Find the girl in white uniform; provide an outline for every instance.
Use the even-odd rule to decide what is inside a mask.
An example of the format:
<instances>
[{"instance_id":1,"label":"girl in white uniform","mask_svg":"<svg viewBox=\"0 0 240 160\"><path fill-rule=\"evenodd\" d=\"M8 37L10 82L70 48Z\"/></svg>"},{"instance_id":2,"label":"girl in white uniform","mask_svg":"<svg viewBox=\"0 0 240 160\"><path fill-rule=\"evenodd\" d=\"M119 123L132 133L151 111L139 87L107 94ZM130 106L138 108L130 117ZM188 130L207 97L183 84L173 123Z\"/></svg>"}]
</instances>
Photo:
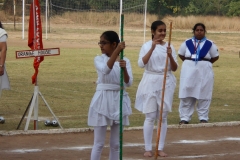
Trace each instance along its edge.
<instances>
[{"instance_id":1,"label":"girl in white uniform","mask_svg":"<svg viewBox=\"0 0 240 160\"><path fill-rule=\"evenodd\" d=\"M102 150L104 146L107 126L110 126L111 130L109 160L115 160L119 159L119 122L120 90L120 71L122 67L124 70L124 88L132 85L133 79L131 65L129 60L125 57L120 61L119 55L121 51L125 48L125 42L119 42L119 38L116 32L112 31L105 31L100 37L100 42L98 43L102 51L102 55L95 57L94 62L95 66L97 70L98 76L96 91L92 99L89 110L88 117L88 125L94 127L94 143L91 154L91 160L100 160ZM122 121L122 125L129 125L129 121L128 116L132 113L131 106L131 102L127 92L124 90L123 96L123 100L122 113L123 114Z\"/></svg>"},{"instance_id":2,"label":"girl in white uniform","mask_svg":"<svg viewBox=\"0 0 240 160\"><path fill-rule=\"evenodd\" d=\"M167 42L163 41L166 35L166 26L164 22L160 21L154 21L151 26L152 40L145 43L142 47L140 51L138 62L138 66L145 69L143 76L138 88L136 95L135 108L145 114L145 119L143 129L144 138L145 146L145 150L144 157L152 157L152 139L155 120L159 121L159 116L161 100L165 66L166 58L168 58L168 67L166 81L164 100L162 120L161 134L160 138L158 151L158 155L164 157L168 155L163 152L164 145L167 129L167 118L168 112L171 112L172 108L172 104L174 91L176 86L176 79L171 71L176 71L178 66L177 61L177 56L173 45L168 46Z\"/></svg>"},{"instance_id":3,"label":"girl in white uniform","mask_svg":"<svg viewBox=\"0 0 240 160\"><path fill-rule=\"evenodd\" d=\"M1 97L1 93L2 89L10 89L10 85L8 77L5 66L6 55L7 51L7 33L3 28L2 23L1 25L1 20L0 22L0 95Z\"/></svg>"},{"instance_id":4,"label":"girl in white uniform","mask_svg":"<svg viewBox=\"0 0 240 160\"><path fill-rule=\"evenodd\" d=\"M200 123L207 123L209 118L208 116L212 95L214 79L214 75L212 67L213 63L218 60L219 56L218 50L216 45L210 40L206 39L205 34L206 32L205 25L201 23L197 23L193 28L193 32L194 36L190 39L189 39L182 43L179 50L179 56L183 61L181 70L180 81L179 93L180 103L179 108L180 120L179 124L188 124L191 119L196 104L197 102L197 106L196 106Z\"/></svg>"}]
</instances>

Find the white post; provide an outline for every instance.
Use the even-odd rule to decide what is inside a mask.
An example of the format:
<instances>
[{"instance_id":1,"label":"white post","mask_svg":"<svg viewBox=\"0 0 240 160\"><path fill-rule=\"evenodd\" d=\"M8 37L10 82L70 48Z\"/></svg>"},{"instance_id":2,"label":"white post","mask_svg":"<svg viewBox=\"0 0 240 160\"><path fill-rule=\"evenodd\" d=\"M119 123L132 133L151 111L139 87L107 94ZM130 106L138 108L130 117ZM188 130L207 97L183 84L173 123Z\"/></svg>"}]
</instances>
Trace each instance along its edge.
<instances>
[{"instance_id":1,"label":"white post","mask_svg":"<svg viewBox=\"0 0 240 160\"><path fill-rule=\"evenodd\" d=\"M119 23L119 35L121 41L121 21L122 7L122 0L120 0L120 13L119 20L120 18Z\"/></svg>"},{"instance_id":2,"label":"white post","mask_svg":"<svg viewBox=\"0 0 240 160\"><path fill-rule=\"evenodd\" d=\"M36 95L35 103L33 103L34 107L34 130L37 130L38 128L38 109L39 111L38 106L39 102L38 101L38 96L39 90L38 86L35 86L34 91L35 92L34 95Z\"/></svg>"},{"instance_id":3,"label":"white post","mask_svg":"<svg viewBox=\"0 0 240 160\"><path fill-rule=\"evenodd\" d=\"M50 33L50 9L49 11L51 1L49 1L48 10L48 23L49 21L48 26L48 30Z\"/></svg>"},{"instance_id":4,"label":"white post","mask_svg":"<svg viewBox=\"0 0 240 160\"><path fill-rule=\"evenodd\" d=\"M25 28L24 30L24 25L25 19L24 21L25 15L25 0L22 0L22 39L24 39L24 32Z\"/></svg>"},{"instance_id":5,"label":"white post","mask_svg":"<svg viewBox=\"0 0 240 160\"><path fill-rule=\"evenodd\" d=\"M16 13L16 0L13 0L14 8L14 31L16 28L16 21L15 17Z\"/></svg>"},{"instance_id":6,"label":"white post","mask_svg":"<svg viewBox=\"0 0 240 160\"><path fill-rule=\"evenodd\" d=\"M32 114L34 107L36 99L38 95L38 87L36 86L35 85L34 92L32 100L28 113L28 115L25 127L24 131L27 131L28 129L28 128ZM35 126L34 127L35 129Z\"/></svg>"},{"instance_id":7,"label":"white post","mask_svg":"<svg viewBox=\"0 0 240 160\"><path fill-rule=\"evenodd\" d=\"M48 20L48 0L46 0L46 7L45 12L46 16L45 14L46 18L46 29L45 27L46 33L46 39L48 39L47 34L48 30L47 32L47 28L48 22L47 24Z\"/></svg>"},{"instance_id":8,"label":"white post","mask_svg":"<svg viewBox=\"0 0 240 160\"><path fill-rule=\"evenodd\" d=\"M145 11L144 24L144 42L142 43L145 43L146 29L146 22L147 8L147 0L145 2Z\"/></svg>"}]
</instances>

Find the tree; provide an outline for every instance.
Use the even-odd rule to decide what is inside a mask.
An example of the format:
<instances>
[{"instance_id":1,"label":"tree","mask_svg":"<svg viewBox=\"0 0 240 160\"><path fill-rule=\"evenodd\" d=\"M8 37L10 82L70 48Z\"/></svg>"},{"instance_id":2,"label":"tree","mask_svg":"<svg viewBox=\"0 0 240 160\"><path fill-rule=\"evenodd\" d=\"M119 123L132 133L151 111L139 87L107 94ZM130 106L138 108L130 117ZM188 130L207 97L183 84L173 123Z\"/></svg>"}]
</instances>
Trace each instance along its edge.
<instances>
[{"instance_id":1,"label":"tree","mask_svg":"<svg viewBox=\"0 0 240 160\"><path fill-rule=\"evenodd\" d=\"M166 15L176 15L185 14L185 9L189 4L190 0L148 0L148 12L153 14L157 14L161 17L165 16Z\"/></svg>"},{"instance_id":2,"label":"tree","mask_svg":"<svg viewBox=\"0 0 240 160\"><path fill-rule=\"evenodd\" d=\"M186 12L187 14L200 15L198 14L207 15L225 15L228 10L229 4L231 0L203 0L201 1L197 0L193 0L189 2L189 6L187 7L186 8Z\"/></svg>"},{"instance_id":3,"label":"tree","mask_svg":"<svg viewBox=\"0 0 240 160\"><path fill-rule=\"evenodd\" d=\"M229 5L229 9L227 13L228 16L240 16L240 0L236 0L234 1L235 0L231 1Z\"/></svg>"}]
</instances>

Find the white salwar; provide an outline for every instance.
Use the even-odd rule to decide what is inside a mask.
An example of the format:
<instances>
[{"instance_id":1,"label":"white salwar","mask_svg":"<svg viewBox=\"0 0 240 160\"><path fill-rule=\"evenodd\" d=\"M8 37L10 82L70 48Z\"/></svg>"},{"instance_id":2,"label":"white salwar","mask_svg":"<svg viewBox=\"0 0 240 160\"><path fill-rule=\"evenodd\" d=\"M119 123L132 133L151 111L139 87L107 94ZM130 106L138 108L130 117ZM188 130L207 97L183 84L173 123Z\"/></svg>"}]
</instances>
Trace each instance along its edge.
<instances>
[{"instance_id":1,"label":"white salwar","mask_svg":"<svg viewBox=\"0 0 240 160\"><path fill-rule=\"evenodd\" d=\"M5 67L5 63L4 65L4 73L1 77L0 75L0 95L1 97L1 93L3 89L8 90L10 89L10 84L7 72ZM3 42L7 42L7 33L4 29L0 28L0 43ZM1 49L0 51L0 59L1 57Z\"/></svg>"},{"instance_id":2,"label":"white salwar","mask_svg":"<svg viewBox=\"0 0 240 160\"><path fill-rule=\"evenodd\" d=\"M206 109L202 110L200 105L197 106L198 110L198 115L203 115L198 119L201 120L208 120L208 116L209 108L212 97L213 88L214 80L214 73L212 67L212 63L208 61L198 61L196 62L192 60L184 60L182 64L181 72L180 76L179 97L181 102L180 103L179 107L180 119L183 120L187 121L191 120L191 118L195 104L192 104L192 101L195 99L203 101L203 100L208 101L203 103L209 103L202 106ZM210 49L204 58L209 60L212 58L219 56L218 50L216 45L212 42L212 45ZM190 58L191 54L187 46L186 45L186 40L185 42L181 44L179 51L178 50L179 55ZM202 48L206 41L205 41L201 43L200 44L200 48ZM194 44L194 40L192 39L192 40ZM208 107L205 106L208 105Z\"/></svg>"},{"instance_id":3,"label":"white salwar","mask_svg":"<svg viewBox=\"0 0 240 160\"><path fill-rule=\"evenodd\" d=\"M121 67L119 66L119 62L116 61L112 69L107 66L107 62L110 58L104 54L95 57L94 62L98 75L97 86L96 91L92 99L89 110L88 117L88 126L102 126L111 125L114 123L119 123L120 93L120 71ZM123 117L122 118L122 125L129 125L129 120L128 116L132 113L131 102L127 92L126 93L125 88L123 92L122 113ZM125 56L124 59L126 62L126 67L130 78L128 84L124 83L124 88L132 85L133 79L131 65L129 60Z\"/></svg>"},{"instance_id":4,"label":"white salwar","mask_svg":"<svg viewBox=\"0 0 240 160\"><path fill-rule=\"evenodd\" d=\"M142 47L140 51L138 62L139 67L144 68L145 68L142 79L139 85L137 90L135 104L135 108L143 113L149 113L154 112L160 109L161 100L164 75L166 59L167 57L167 50L168 42L163 45L156 45L156 46L147 64L145 66L144 64L142 60L142 59L147 53L150 49L152 45L152 41L147 41ZM165 91L164 100L163 111L167 111L171 112L172 110L172 106L173 96L176 85L176 79L174 75L172 74L171 69L170 61L169 60L168 64ZM176 63L177 63L177 56L174 48L171 44L172 51L172 55ZM158 105L150 105L152 100L152 99L156 99Z\"/></svg>"},{"instance_id":5,"label":"white salwar","mask_svg":"<svg viewBox=\"0 0 240 160\"><path fill-rule=\"evenodd\" d=\"M138 64L140 68L145 68L142 78L140 82L137 90L135 104L135 108L145 114L145 119L143 129L145 147L145 151L152 151L152 139L155 120L159 123L159 113L162 96L162 91L164 76L165 66L167 55L167 50L168 42L163 45L156 45L156 46L147 64L144 65L142 58L146 55L152 46L152 39L143 45L140 51L139 55ZM176 85L176 77L172 74L170 60L168 60L167 73L164 98L162 124L161 134L158 151L159 150L163 151L167 129L167 118L168 112L172 111L173 96ZM174 48L171 44L172 52L172 56L177 64L177 56Z\"/></svg>"}]
</instances>

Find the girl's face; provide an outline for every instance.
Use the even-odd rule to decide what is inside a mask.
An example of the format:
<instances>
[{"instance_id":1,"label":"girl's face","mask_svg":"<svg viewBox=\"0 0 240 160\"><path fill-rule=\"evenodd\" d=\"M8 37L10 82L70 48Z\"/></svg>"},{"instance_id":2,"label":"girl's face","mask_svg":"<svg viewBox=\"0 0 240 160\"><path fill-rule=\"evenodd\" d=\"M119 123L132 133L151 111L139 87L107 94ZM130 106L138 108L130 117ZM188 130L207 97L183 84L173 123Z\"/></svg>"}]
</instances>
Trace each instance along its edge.
<instances>
[{"instance_id":1,"label":"girl's face","mask_svg":"<svg viewBox=\"0 0 240 160\"><path fill-rule=\"evenodd\" d=\"M194 35L196 39L200 40L205 37L205 31L203 27L202 26L197 26L195 31L194 29Z\"/></svg>"},{"instance_id":2,"label":"girl's face","mask_svg":"<svg viewBox=\"0 0 240 160\"><path fill-rule=\"evenodd\" d=\"M115 50L116 46L116 42L112 43L105 39L104 36L101 36L100 38L100 42L98 43L100 47L102 53L105 54L110 57L114 50Z\"/></svg>"},{"instance_id":3,"label":"girl's face","mask_svg":"<svg viewBox=\"0 0 240 160\"><path fill-rule=\"evenodd\" d=\"M159 25L155 31L152 30L153 40L157 40L158 38L159 41L163 41L166 36L166 25Z\"/></svg>"}]
</instances>

